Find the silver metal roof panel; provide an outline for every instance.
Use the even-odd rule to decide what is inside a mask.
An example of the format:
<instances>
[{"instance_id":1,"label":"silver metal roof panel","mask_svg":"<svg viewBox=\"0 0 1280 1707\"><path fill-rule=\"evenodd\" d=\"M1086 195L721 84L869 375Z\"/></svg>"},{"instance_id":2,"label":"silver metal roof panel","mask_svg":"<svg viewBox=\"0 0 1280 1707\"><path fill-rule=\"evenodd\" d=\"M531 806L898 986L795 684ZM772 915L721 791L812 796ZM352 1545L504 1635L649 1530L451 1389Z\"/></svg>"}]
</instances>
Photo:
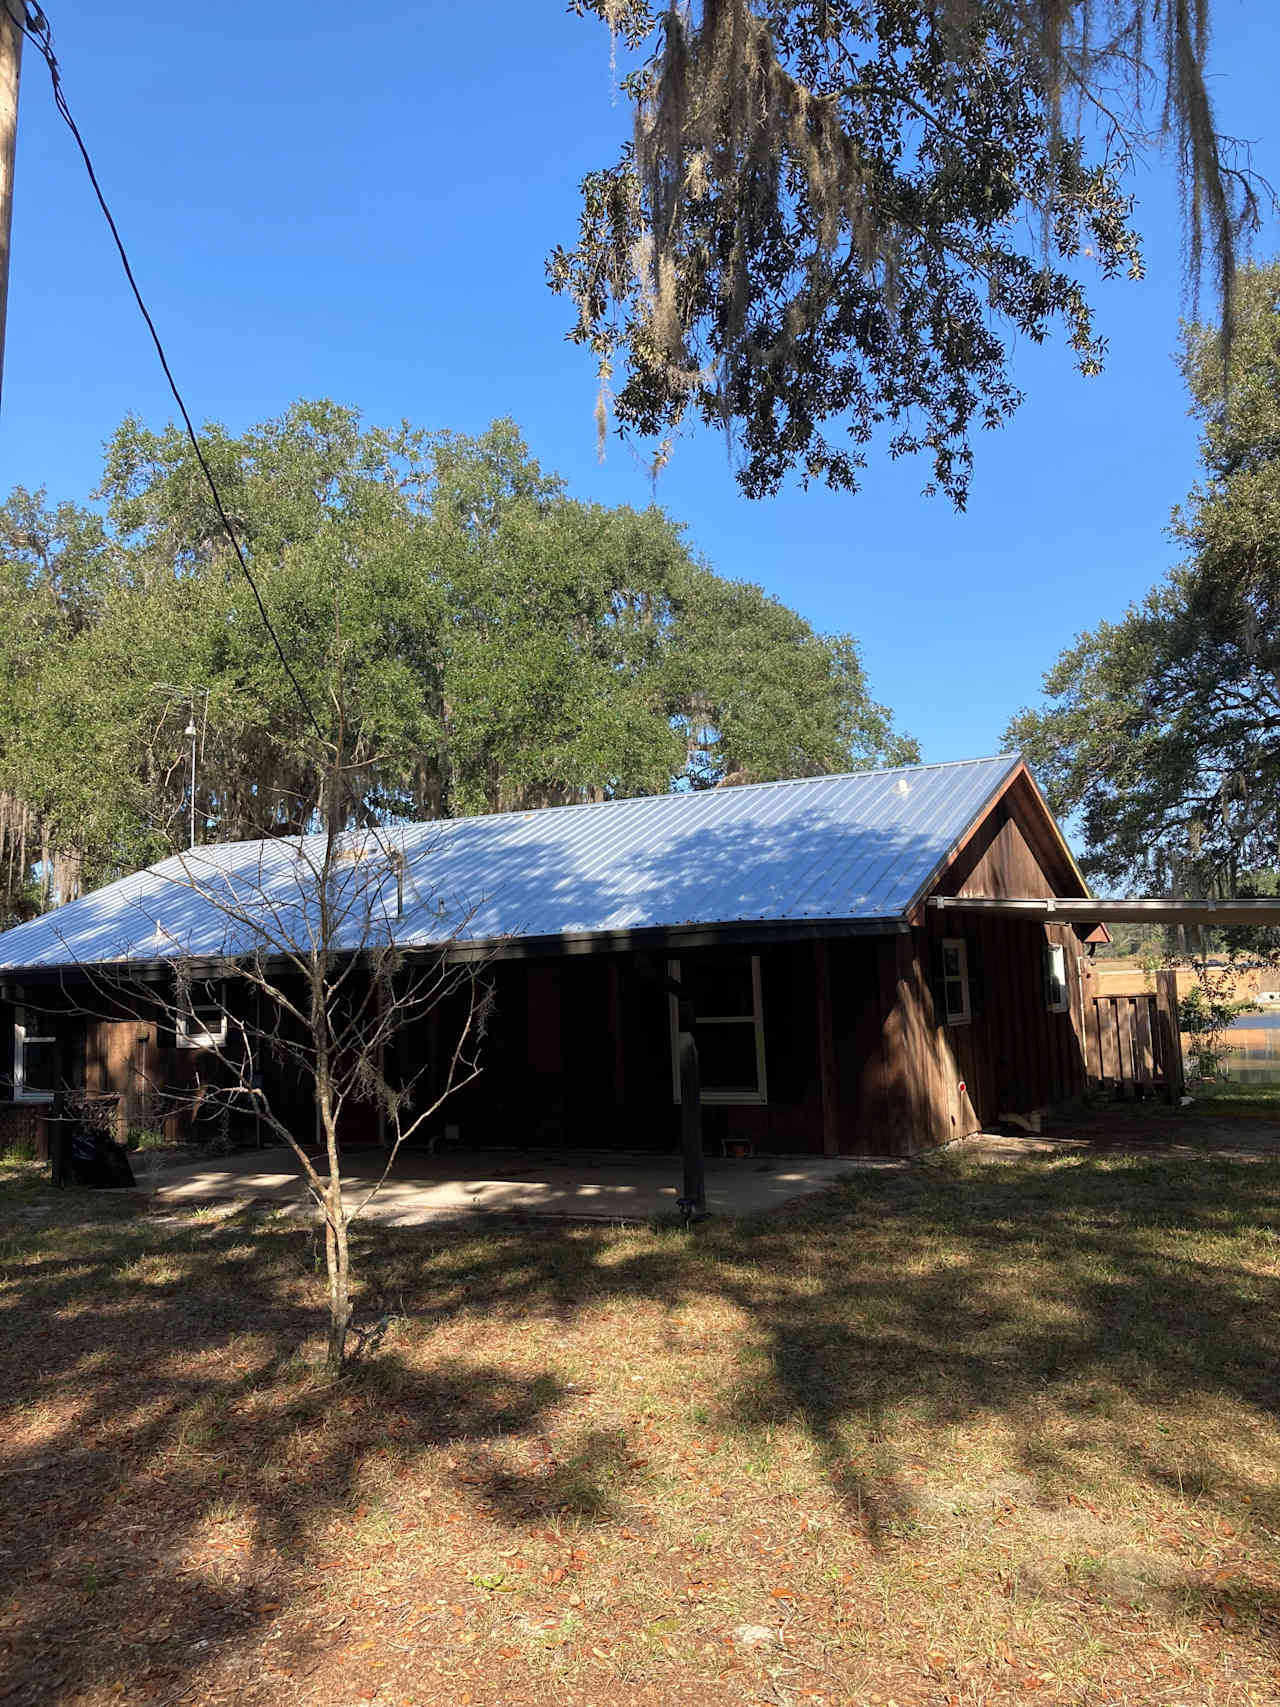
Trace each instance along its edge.
<instances>
[{"instance_id":1,"label":"silver metal roof panel","mask_svg":"<svg viewBox=\"0 0 1280 1707\"><path fill-rule=\"evenodd\" d=\"M900 920L952 848L1017 767L1016 756L839 775L402 826L377 833L382 847L403 853L403 913L396 914L396 874L382 857L375 937L385 926L404 947L426 947L455 937L464 942L685 928ZM172 858L0 934L0 970L241 954L271 947L271 937L297 942L316 926L313 869L323 841L311 838L211 845ZM348 947L369 929L369 865L349 885Z\"/></svg>"}]
</instances>

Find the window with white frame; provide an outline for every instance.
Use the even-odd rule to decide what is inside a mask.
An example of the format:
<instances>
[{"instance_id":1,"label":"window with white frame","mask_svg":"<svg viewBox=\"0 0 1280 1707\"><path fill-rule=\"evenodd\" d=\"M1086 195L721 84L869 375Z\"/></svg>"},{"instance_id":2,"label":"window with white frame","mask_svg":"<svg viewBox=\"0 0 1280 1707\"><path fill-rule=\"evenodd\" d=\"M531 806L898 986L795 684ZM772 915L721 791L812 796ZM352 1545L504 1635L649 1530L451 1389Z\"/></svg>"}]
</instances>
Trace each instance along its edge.
<instances>
[{"instance_id":1,"label":"window with white frame","mask_svg":"<svg viewBox=\"0 0 1280 1707\"><path fill-rule=\"evenodd\" d=\"M1061 944L1046 942L1045 947L1044 965L1046 1002L1049 1011L1064 1013L1069 1010L1069 989L1067 975L1066 948Z\"/></svg>"},{"instance_id":2,"label":"window with white frame","mask_svg":"<svg viewBox=\"0 0 1280 1707\"><path fill-rule=\"evenodd\" d=\"M941 987L944 1022L948 1025L968 1024L972 1017L972 1008L967 945L964 939L942 939L940 945L941 967Z\"/></svg>"},{"instance_id":3,"label":"window with white frame","mask_svg":"<svg viewBox=\"0 0 1280 1707\"><path fill-rule=\"evenodd\" d=\"M50 1017L29 1007L17 1007L15 1011L14 1046L14 1095L17 1100L50 1101L54 1094L56 1079L56 1042Z\"/></svg>"},{"instance_id":4,"label":"window with white frame","mask_svg":"<svg viewBox=\"0 0 1280 1707\"><path fill-rule=\"evenodd\" d=\"M219 1047L226 1042L227 1018L224 1002L225 990L220 984L191 985L182 999L182 1011L177 1015L176 1042L178 1047L188 1049L206 1049Z\"/></svg>"},{"instance_id":5,"label":"window with white frame","mask_svg":"<svg viewBox=\"0 0 1280 1707\"><path fill-rule=\"evenodd\" d=\"M692 1005L702 1101L709 1103L766 1103L767 1093L760 956L744 952L669 961L670 978L680 983ZM678 1052L679 1004L674 994L669 998L674 1101L681 1102Z\"/></svg>"}]
</instances>

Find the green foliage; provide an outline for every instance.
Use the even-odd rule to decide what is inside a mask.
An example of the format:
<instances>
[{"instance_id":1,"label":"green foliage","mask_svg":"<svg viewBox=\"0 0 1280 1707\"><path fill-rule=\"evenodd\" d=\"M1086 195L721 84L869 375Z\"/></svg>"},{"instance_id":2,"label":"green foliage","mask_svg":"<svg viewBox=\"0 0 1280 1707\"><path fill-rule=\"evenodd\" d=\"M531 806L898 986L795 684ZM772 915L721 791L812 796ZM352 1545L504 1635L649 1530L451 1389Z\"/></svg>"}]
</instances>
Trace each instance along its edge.
<instances>
[{"instance_id":1,"label":"green foliage","mask_svg":"<svg viewBox=\"0 0 1280 1707\"><path fill-rule=\"evenodd\" d=\"M1097 945L1094 957L1099 961L1114 959L1136 959L1144 966L1155 966L1163 963L1170 953L1176 952L1176 945L1169 940L1169 934L1164 928L1138 923L1111 923L1108 927L1111 937L1111 943Z\"/></svg>"},{"instance_id":2,"label":"green foliage","mask_svg":"<svg viewBox=\"0 0 1280 1707\"><path fill-rule=\"evenodd\" d=\"M1239 1016L1259 1011L1256 1003L1233 999L1239 975L1238 969L1230 965L1224 968L1197 967L1198 982L1180 997L1178 1007L1179 1029L1188 1039L1192 1076L1204 1080L1216 1079L1224 1059L1235 1051L1222 1038Z\"/></svg>"},{"instance_id":3,"label":"green foliage","mask_svg":"<svg viewBox=\"0 0 1280 1707\"><path fill-rule=\"evenodd\" d=\"M610 406L621 429L657 439L659 467L684 421L697 417L735 429L742 454L738 481L751 497L774 491L789 471L855 490L871 443L883 431L891 456L920 452L932 460L932 484L963 505L972 469L972 431L1001 424L1021 399L1009 375L1007 342L1021 334L1039 343L1060 324L1084 374L1097 373L1104 352L1078 275L1082 250L1105 276L1142 274L1126 179L1141 148L1172 136L1184 183L1190 274L1197 275L1204 240L1214 248L1222 302L1231 303L1235 233L1257 220L1257 187L1215 132L1204 75L1208 0L798 0L708 0L675 8L643 0L570 0L573 11L598 14L645 62L623 82L634 108L634 134L617 163L585 177L577 246L550 256L549 281L578 311L571 336L598 357L602 431Z\"/></svg>"},{"instance_id":4,"label":"green foliage","mask_svg":"<svg viewBox=\"0 0 1280 1707\"><path fill-rule=\"evenodd\" d=\"M305 400L237 439L210 425L202 438L284 648L311 704L328 727L343 704L346 769L339 817L361 823L508 809L835 770L917 756L868 694L856 646L848 636L824 636L757 587L720 578L692 556L680 526L654 507L643 511L579 503L531 457L513 422L496 422L480 437L363 428L353 410ZM197 836L207 842L300 830L320 797L327 758L263 631L251 593L236 568L185 437L173 427L156 434L129 418L109 442L96 512L17 490L0 513L0 881L13 914L185 846L190 800L189 718L197 727Z\"/></svg>"},{"instance_id":5,"label":"green foliage","mask_svg":"<svg viewBox=\"0 0 1280 1707\"><path fill-rule=\"evenodd\" d=\"M1116 623L1102 623L1064 652L1045 679L1048 709L1019 713L1005 737L1031 761L1057 812L1078 814L1086 835L1089 869L1111 882L1131 882L1159 893L1199 895L1265 893L1280 860L1280 364L1280 264L1248 268L1241 274L1230 389L1225 398L1215 382L1217 333L1199 325L1186 332L1183 364L1195 412L1203 423L1201 480L1173 519L1172 536L1187 553L1160 585ZM1254 947L1272 948L1275 940L1255 935Z\"/></svg>"},{"instance_id":6,"label":"green foliage","mask_svg":"<svg viewBox=\"0 0 1280 1707\"><path fill-rule=\"evenodd\" d=\"M172 1148L172 1143L161 1130L153 1128L129 1128L126 1140L127 1147L132 1150L145 1152Z\"/></svg>"}]
</instances>

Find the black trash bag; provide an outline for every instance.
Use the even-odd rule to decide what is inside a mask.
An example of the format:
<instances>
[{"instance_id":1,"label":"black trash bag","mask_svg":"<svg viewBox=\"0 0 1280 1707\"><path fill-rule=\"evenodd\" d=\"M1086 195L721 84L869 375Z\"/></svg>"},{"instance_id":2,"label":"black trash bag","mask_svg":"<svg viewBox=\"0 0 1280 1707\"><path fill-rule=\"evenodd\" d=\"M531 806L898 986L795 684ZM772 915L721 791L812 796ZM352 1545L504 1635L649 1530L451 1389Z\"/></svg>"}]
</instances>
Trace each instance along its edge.
<instances>
[{"instance_id":1,"label":"black trash bag","mask_svg":"<svg viewBox=\"0 0 1280 1707\"><path fill-rule=\"evenodd\" d=\"M69 1146L71 1172L77 1183L92 1188L108 1189L134 1187L136 1183L125 1148L117 1143L105 1132L84 1127L72 1129Z\"/></svg>"}]
</instances>

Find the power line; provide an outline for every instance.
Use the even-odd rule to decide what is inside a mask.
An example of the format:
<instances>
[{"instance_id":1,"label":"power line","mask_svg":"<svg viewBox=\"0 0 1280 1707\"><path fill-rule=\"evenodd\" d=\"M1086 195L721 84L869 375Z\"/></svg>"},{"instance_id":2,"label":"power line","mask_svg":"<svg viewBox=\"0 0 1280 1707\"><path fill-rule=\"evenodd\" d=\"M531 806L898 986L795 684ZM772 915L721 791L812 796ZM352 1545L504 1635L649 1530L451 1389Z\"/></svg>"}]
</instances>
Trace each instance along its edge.
<instances>
[{"instance_id":1,"label":"power line","mask_svg":"<svg viewBox=\"0 0 1280 1707\"><path fill-rule=\"evenodd\" d=\"M49 70L56 107L74 139L99 206L109 228L133 297L150 335L171 392L181 414L188 437L211 494L217 513L234 551L241 570L253 594L263 624L269 634L281 664L319 740L327 740L281 644L223 502L211 470L201 448L188 410L172 373L162 341L136 281L122 238L101 188L90 155L64 95L58 63L52 47L51 27L42 11L28 0L16 0L24 15L17 20L25 36L37 47Z\"/></svg>"}]
</instances>

